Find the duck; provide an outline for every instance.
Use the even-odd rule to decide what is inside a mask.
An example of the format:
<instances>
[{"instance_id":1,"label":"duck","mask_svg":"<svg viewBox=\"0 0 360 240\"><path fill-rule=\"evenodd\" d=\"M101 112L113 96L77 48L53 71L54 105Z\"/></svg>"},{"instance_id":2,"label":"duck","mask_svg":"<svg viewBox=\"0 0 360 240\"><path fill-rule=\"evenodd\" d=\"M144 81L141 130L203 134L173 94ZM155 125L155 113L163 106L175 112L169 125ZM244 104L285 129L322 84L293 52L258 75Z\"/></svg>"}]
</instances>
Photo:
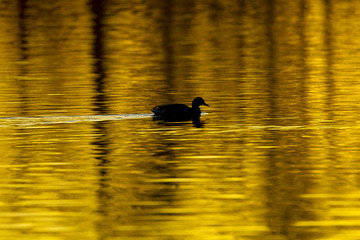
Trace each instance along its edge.
<instances>
[{"instance_id":1,"label":"duck","mask_svg":"<svg viewBox=\"0 0 360 240\"><path fill-rule=\"evenodd\" d=\"M173 121L188 121L192 120L195 121L199 119L200 117L201 112L200 107L202 105L210 107L204 100L202 97L197 97L193 99L192 103L192 107L190 107L184 104L177 104L179 103L172 104L160 105L153 108L152 111L154 114L154 119L156 120Z\"/></svg>"}]
</instances>

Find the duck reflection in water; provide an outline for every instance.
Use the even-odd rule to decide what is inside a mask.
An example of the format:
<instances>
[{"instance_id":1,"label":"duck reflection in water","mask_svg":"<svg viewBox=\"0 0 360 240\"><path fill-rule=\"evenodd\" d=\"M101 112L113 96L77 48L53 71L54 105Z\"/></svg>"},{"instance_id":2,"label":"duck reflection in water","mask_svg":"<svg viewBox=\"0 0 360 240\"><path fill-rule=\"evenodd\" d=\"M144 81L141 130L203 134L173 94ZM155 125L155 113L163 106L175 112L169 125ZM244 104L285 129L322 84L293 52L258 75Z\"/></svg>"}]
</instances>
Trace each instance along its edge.
<instances>
[{"instance_id":1,"label":"duck reflection in water","mask_svg":"<svg viewBox=\"0 0 360 240\"><path fill-rule=\"evenodd\" d=\"M195 125L201 125L200 122L200 117L201 113L200 106L202 105L210 107L209 105L205 103L204 99L200 97L196 97L192 102L192 107L188 107L187 105L183 104L173 104L161 105L154 107L152 111L154 112L154 120L162 120L166 122L173 122L188 121L192 120Z\"/></svg>"}]
</instances>

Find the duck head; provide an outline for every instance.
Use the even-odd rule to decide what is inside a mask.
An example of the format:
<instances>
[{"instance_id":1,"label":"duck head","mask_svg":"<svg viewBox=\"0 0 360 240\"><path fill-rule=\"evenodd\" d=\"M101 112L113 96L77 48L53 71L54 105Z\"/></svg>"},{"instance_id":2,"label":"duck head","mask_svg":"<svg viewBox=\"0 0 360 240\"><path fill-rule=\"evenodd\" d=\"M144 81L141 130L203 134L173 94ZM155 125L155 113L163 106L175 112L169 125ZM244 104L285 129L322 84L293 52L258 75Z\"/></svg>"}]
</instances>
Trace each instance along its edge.
<instances>
[{"instance_id":1,"label":"duck head","mask_svg":"<svg viewBox=\"0 0 360 240\"><path fill-rule=\"evenodd\" d=\"M192 103L192 107L199 107L200 105L204 105L210 107L209 105L205 103L204 99L200 97L196 97L193 101Z\"/></svg>"}]
</instances>

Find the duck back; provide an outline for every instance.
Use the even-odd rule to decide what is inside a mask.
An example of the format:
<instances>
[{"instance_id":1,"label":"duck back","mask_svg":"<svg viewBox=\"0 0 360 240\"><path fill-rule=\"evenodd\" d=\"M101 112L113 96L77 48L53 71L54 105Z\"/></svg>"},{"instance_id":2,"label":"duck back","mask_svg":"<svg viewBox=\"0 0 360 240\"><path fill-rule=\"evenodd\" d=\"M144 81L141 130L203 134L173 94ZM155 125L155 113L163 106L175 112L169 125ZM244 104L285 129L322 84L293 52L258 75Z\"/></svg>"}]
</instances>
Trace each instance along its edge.
<instances>
[{"instance_id":1,"label":"duck back","mask_svg":"<svg viewBox=\"0 0 360 240\"><path fill-rule=\"evenodd\" d=\"M161 119L167 121L184 121L191 120L193 115L192 109L184 104L168 104L166 105L162 105L154 107L152 111L153 111L156 118Z\"/></svg>"}]
</instances>

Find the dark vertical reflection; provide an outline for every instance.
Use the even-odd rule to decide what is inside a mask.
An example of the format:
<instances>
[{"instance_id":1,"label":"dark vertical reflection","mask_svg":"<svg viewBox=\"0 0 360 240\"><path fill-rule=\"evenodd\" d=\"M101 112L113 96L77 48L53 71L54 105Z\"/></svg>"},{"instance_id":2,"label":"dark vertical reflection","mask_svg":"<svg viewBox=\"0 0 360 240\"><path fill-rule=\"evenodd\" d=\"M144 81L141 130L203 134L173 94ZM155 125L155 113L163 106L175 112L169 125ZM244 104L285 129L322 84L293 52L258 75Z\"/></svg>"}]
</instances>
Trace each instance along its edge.
<instances>
[{"instance_id":1,"label":"dark vertical reflection","mask_svg":"<svg viewBox=\"0 0 360 240\"><path fill-rule=\"evenodd\" d=\"M268 13L266 24L267 24L267 36L269 45L268 49L269 53L268 60L268 90L269 112L269 125L276 125L276 117L277 113L276 100L276 92L275 88L277 83L275 75L275 43L274 34L275 10L274 1L269 0L267 5ZM268 153L268 168L272 173L267 174L269 179L273 174L273 169L276 169L276 151L272 149ZM271 228L271 232L276 233L276 231L274 228L274 221L272 218L272 214L269 210L267 217L268 226ZM269 142L273 142L273 145L278 145L277 140L275 135L269 132ZM270 200L272 197L272 185L269 184L266 190L267 196ZM269 200L269 205L273 205L273 202ZM274 206L268 206L269 208Z\"/></svg>"},{"instance_id":2,"label":"dark vertical reflection","mask_svg":"<svg viewBox=\"0 0 360 240\"><path fill-rule=\"evenodd\" d=\"M334 63L333 50L333 38L332 34L333 30L332 23L332 1L330 0L324 0L325 12L325 39L326 63L326 70L325 75L327 83L327 96L326 103L328 111L328 119L330 120L334 120L333 105L334 105L333 100L334 102L333 96L335 87L334 84L334 80L332 72L333 67Z\"/></svg>"},{"instance_id":3,"label":"dark vertical reflection","mask_svg":"<svg viewBox=\"0 0 360 240\"><path fill-rule=\"evenodd\" d=\"M269 124L274 125L285 126L295 124L305 124L306 114L306 86L305 77L307 71L305 61L306 37L304 34L304 27L305 17L307 13L304 1L296 1L300 14L295 21L288 22L277 16L279 12L283 11L285 15L292 4L276 5L275 1L268 1L267 33L269 45L268 71L269 93L268 99L270 108ZM273 143L272 145L279 147L270 150L268 154L267 191L268 206L267 221L272 233L287 238L291 238L296 235L300 239L309 237L307 232L300 232L294 231L293 224L302 218L307 218L304 213L303 217L298 213L303 213L307 206L307 202L300 199L300 197L306 187L311 184L311 179L307 178L306 169L299 168L307 161L307 150L306 139L296 130L290 130L286 132L278 131L269 131L269 141ZM291 83L282 75L286 66L284 59L287 59L294 69L299 69L295 76L294 82L299 82L298 88L287 88L284 84ZM284 118L287 116L286 104L292 104L283 102L289 100L293 97L299 100L290 111L294 111L296 117L290 121ZM287 36L279 34L279 29L285 29L288 27L296 27L296 36ZM288 51L301 49L300 54L292 56L284 56L284 50ZM296 167L301 174L292 172ZM287 89L290 92L285 93L283 89ZM294 43L288 44L293 39Z\"/></svg>"},{"instance_id":4,"label":"dark vertical reflection","mask_svg":"<svg viewBox=\"0 0 360 240\"><path fill-rule=\"evenodd\" d=\"M193 19L195 17L194 10L195 5L193 1L185 0L187 1L164 1L162 6L163 12L162 35L163 49L165 53L164 71L166 78L166 85L168 86L168 90L166 93L173 91L180 85L186 85L187 81L192 73L194 72L193 67L193 62L186 56L193 56L194 45L193 40L194 36L190 35L194 26ZM165 101L172 102L177 99L173 99L174 94L167 94L167 100ZM181 81L177 80L181 79Z\"/></svg>"},{"instance_id":5,"label":"dark vertical reflection","mask_svg":"<svg viewBox=\"0 0 360 240\"><path fill-rule=\"evenodd\" d=\"M167 85L169 89L173 89L174 87L173 80L174 82L174 68L173 70L174 65L173 52L172 31L171 32L172 26L172 9L173 1L170 1L164 0L163 9L164 13L163 22L164 23L163 30L163 46L165 53L165 73ZM172 96L173 95L169 94L167 95L169 103L173 101Z\"/></svg>"},{"instance_id":6,"label":"dark vertical reflection","mask_svg":"<svg viewBox=\"0 0 360 240\"><path fill-rule=\"evenodd\" d=\"M27 4L28 0L19 0L19 17L20 41L21 56L21 60L25 60L28 58L27 49L27 37L26 30L27 32L26 25L26 20L25 22L26 16L26 12Z\"/></svg>"},{"instance_id":7,"label":"dark vertical reflection","mask_svg":"<svg viewBox=\"0 0 360 240\"><path fill-rule=\"evenodd\" d=\"M96 84L96 88L95 107L95 111L101 114L106 114L107 110L106 103L106 96L104 91L105 89L105 80L106 76L104 67L103 63L104 47L103 41L104 37L104 26L103 22L104 14L104 9L105 1L97 0L93 0L89 3L91 3L92 10L94 14L93 24L94 40L94 46L93 51L95 64L94 62L94 71L97 76L95 80Z\"/></svg>"},{"instance_id":8,"label":"dark vertical reflection","mask_svg":"<svg viewBox=\"0 0 360 240\"><path fill-rule=\"evenodd\" d=\"M324 35L325 57L326 64L325 66L326 92L327 90L325 102L326 106L325 110L327 115L328 120L332 121L336 121L336 103L334 99L335 91L335 86L333 73L334 63L334 54L333 50L334 46L333 25L333 5L331 0L324 0L325 13L324 30ZM339 159L343 159L339 155L337 151L338 147L336 143L337 138L334 136L338 135L336 128L335 130L330 128L325 130L326 134L325 135L329 145L327 157L330 161L332 163L329 168L330 168L335 172L337 172L336 167L339 163L341 166Z\"/></svg>"},{"instance_id":9,"label":"dark vertical reflection","mask_svg":"<svg viewBox=\"0 0 360 240\"><path fill-rule=\"evenodd\" d=\"M28 0L20 0L18 1L19 11L19 28L20 34L19 32L20 44L20 61L24 61L28 59L28 48L26 20L26 16L27 4ZM26 115L27 110L26 87L26 86L22 80L18 81L19 85L19 89L21 89L21 99L22 97L21 106L21 115ZM25 76L27 73L26 68L24 64L21 65L20 74L21 76Z\"/></svg>"},{"instance_id":10,"label":"dark vertical reflection","mask_svg":"<svg viewBox=\"0 0 360 240\"><path fill-rule=\"evenodd\" d=\"M277 123L273 122L276 117L277 113L276 100L276 89L277 81L275 75L276 65L275 63L276 59L275 57L276 53L274 35L274 30L275 12L275 8L273 0L269 0L267 10L268 8L268 14L266 24L267 22L267 34L269 46L268 48L269 52L268 63L268 88L269 94L268 98L269 102L269 106L270 110L269 109L270 117L269 115L270 126L271 124L275 124Z\"/></svg>"},{"instance_id":11,"label":"dark vertical reflection","mask_svg":"<svg viewBox=\"0 0 360 240\"><path fill-rule=\"evenodd\" d=\"M299 173L291 174L294 179L294 188L290 190L293 194L293 204L290 206L297 211L290 210L292 217L292 221L290 222L289 231L291 235L298 239L313 239L315 234L310 231L302 231L296 230L293 225L295 222L315 218L313 213L306 210L312 207L312 202L300 197L309 187L315 184L314 180L309 172L309 168L304 168L299 166L306 166L311 156L308 154L311 147L306 136L307 134L311 134L309 130L304 130L296 139L296 147L293 149L296 154L294 165L298 166L299 170ZM306 19L309 14L307 6L307 0L300 0L299 23L298 32L299 38L300 50L299 54L300 60L300 82L299 86L300 102L300 124L304 126L308 126L308 114L307 116L308 103L307 92L308 94L307 84L307 80L309 76L309 70L307 64L307 51L309 43L306 34L306 27L307 22Z\"/></svg>"},{"instance_id":12,"label":"dark vertical reflection","mask_svg":"<svg viewBox=\"0 0 360 240\"><path fill-rule=\"evenodd\" d=\"M173 36L178 40L175 46L175 58L176 60L175 65L176 69L174 69L177 86L180 83L179 79L184 79L181 84L185 87L189 89L189 91L186 97L186 98L193 94L190 92L191 88L191 85L188 80L191 78L195 68L194 63L192 59L186 58L189 56L194 56L194 45L192 33L192 29L194 28L193 22L195 17L194 6L194 1L185 0L181 2L181 4L177 5L173 13L174 17L172 17L177 19L178 26L177 31L173 32Z\"/></svg>"},{"instance_id":13,"label":"dark vertical reflection","mask_svg":"<svg viewBox=\"0 0 360 240\"><path fill-rule=\"evenodd\" d=\"M107 113L105 88L106 80L106 75L103 62L104 56L104 15L105 5L106 1L100 0L93 0L90 2L92 11L94 15L93 24L93 28L94 40L93 51L95 63L94 64L94 71L96 75L95 84L96 84L95 109L95 113L102 115ZM108 172L106 167L109 163L107 157L109 153L109 143L107 137L106 122L97 122L95 126L97 138L93 143L97 151L96 158L98 161L99 177L100 175L98 193L99 211L102 216L106 217L108 214L106 207L111 197L107 192L109 185L107 178ZM99 233L102 233L102 224L98 225L99 229ZM104 239L107 237L100 234L98 239Z\"/></svg>"},{"instance_id":14,"label":"dark vertical reflection","mask_svg":"<svg viewBox=\"0 0 360 240\"><path fill-rule=\"evenodd\" d=\"M300 120L302 125L306 125L307 123L307 111L306 113L307 105L307 82L306 80L308 76L308 70L306 62L307 57L306 54L306 50L308 46L306 39L306 25L305 27L306 17L307 11L306 0L302 0L300 1L299 24L298 32L300 39L300 59L301 69L300 73L299 73L301 78L300 85L300 92L299 90L300 98L300 106L301 116L303 116Z\"/></svg>"}]
</instances>

